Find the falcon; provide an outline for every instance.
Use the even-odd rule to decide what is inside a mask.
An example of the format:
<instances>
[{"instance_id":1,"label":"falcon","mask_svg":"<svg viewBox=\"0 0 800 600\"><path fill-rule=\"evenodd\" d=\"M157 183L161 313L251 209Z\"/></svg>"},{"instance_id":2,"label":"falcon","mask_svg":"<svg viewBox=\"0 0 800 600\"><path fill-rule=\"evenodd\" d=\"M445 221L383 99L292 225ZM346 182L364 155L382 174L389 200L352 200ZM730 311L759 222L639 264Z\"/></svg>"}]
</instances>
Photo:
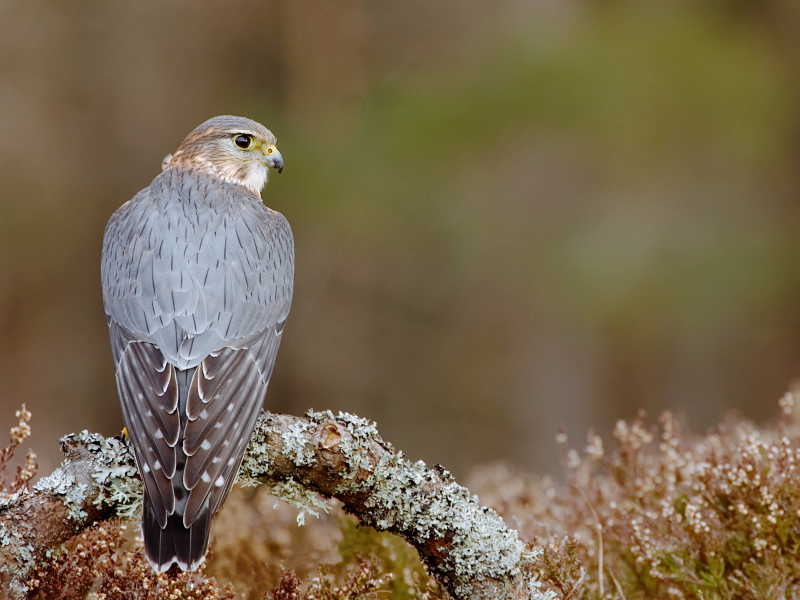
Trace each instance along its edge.
<instances>
[{"instance_id":1,"label":"falcon","mask_svg":"<svg viewBox=\"0 0 800 600\"><path fill-rule=\"evenodd\" d=\"M198 126L162 164L163 172L113 214L105 230L101 272L103 298L123 416L144 485L142 530L147 558L155 570L166 571L174 562L185 571L195 571L207 552L211 520L229 493L261 409L292 300L294 263L293 236L284 216L264 206L260 196L271 167L282 173L283 161L273 134L259 123L242 117L218 116Z\"/></svg>"}]
</instances>

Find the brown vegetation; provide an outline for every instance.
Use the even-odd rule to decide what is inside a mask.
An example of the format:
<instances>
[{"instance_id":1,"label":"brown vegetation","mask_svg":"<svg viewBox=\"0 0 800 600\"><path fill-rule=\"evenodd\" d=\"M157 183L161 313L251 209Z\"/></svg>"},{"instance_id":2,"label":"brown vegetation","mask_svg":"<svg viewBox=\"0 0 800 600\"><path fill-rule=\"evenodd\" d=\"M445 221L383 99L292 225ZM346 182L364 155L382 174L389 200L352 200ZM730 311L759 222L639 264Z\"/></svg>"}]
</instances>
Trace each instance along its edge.
<instances>
[{"instance_id":1,"label":"brown vegetation","mask_svg":"<svg viewBox=\"0 0 800 600\"><path fill-rule=\"evenodd\" d=\"M657 427L648 425L643 414L631 423L617 423L614 448L608 451L600 438L591 434L583 452L570 447L563 431L556 436L562 448L567 485L532 476L501 464L474 469L469 484L485 503L495 508L527 544L522 566L535 584L532 597L568 599L585 598L780 598L800 595L800 564L797 553L800 537L800 434L795 394L789 393L780 400L781 419L775 428L761 428L732 417L705 436L686 435L670 412L662 414ZM217 520L211 553L202 572L155 574L144 559L131 527L118 520L99 522L65 544L62 549L38 565L29 582L33 598L172 598L317 600L382 598L432 600L448 597L426 571L412 547L393 535L358 526L356 519L343 513L334 499L327 502L327 510L298 528L295 509L270 495L267 486L237 488ZM6 464L12 453L2 455Z\"/></svg>"}]
</instances>

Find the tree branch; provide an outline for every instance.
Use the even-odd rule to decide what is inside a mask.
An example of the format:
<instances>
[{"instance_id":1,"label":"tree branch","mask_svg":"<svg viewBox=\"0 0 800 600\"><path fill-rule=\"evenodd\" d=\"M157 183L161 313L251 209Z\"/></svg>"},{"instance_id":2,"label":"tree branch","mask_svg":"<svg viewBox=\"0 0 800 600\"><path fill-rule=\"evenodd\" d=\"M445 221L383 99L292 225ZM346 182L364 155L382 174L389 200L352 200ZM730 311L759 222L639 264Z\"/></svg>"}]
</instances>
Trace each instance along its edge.
<instances>
[{"instance_id":1,"label":"tree branch","mask_svg":"<svg viewBox=\"0 0 800 600\"><path fill-rule=\"evenodd\" d=\"M454 599L490 598L509 600L541 598L537 583L523 567L526 557L523 544L494 511L483 507L439 465L428 470L422 462L412 464L381 439L373 423L347 413L310 412L303 417L262 413L240 470L240 478L269 485L272 492L305 512L323 504L318 496L337 498L362 524L397 534L414 546L432 574ZM27 595L26 583L34 568L49 552L90 524L116 515L133 516L139 507L142 486L126 441L83 432L62 438L66 461L49 477L43 479L29 492L22 492L0 502L0 584L9 596L23 598Z\"/></svg>"}]
</instances>

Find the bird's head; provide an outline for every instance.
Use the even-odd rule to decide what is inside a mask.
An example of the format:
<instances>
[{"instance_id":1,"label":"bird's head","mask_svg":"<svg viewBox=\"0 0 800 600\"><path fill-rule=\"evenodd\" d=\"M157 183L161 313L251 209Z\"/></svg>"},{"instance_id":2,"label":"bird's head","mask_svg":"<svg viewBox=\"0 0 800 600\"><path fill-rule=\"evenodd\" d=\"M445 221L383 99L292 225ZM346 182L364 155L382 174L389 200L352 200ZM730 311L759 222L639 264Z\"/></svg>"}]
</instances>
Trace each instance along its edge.
<instances>
[{"instance_id":1,"label":"bird's head","mask_svg":"<svg viewBox=\"0 0 800 600\"><path fill-rule=\"evenodd\" d=\"M215 175L226 181L241 185L259 195L267 181L269 168L276 168L280 174L283 169L283 159L276 147L277 140L273 134L261 124L247 118L231 116L217 116L203 123L188 135L173 155L168 155L162 163L162 169L166 170L174 168L195 170Z\"/></svg>"}]
</instances>

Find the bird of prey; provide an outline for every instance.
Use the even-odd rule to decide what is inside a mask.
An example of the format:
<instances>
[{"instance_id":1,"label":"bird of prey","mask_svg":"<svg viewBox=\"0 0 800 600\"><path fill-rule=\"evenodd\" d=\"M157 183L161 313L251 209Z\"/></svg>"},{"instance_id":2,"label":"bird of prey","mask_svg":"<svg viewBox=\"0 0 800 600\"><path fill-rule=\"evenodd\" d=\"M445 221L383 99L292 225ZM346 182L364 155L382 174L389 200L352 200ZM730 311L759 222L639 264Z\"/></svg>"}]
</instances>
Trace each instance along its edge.
<instances>
[{"instance_id":1,"label":"bird of prey","mask_svg":"<svg viewBox=\"0 0 800 600\"><path fill-rule=\"evenodd\" d=\"M163 172L113 214L105 230L101 272L103 295L122 410L144 486L142 529L146 554L153 567L163 572L176 562L183 571L193 571L202 563L207 549L211 519L220 508L233 483L262 406L291 303L294 266L293 236L285 217L262 204L260 193L267 181L269 167L282 172L283 159L276 147L276 137L261 124L241 117L218 116L198 126L162 164Z\"/></svg>"}]
</instances>

